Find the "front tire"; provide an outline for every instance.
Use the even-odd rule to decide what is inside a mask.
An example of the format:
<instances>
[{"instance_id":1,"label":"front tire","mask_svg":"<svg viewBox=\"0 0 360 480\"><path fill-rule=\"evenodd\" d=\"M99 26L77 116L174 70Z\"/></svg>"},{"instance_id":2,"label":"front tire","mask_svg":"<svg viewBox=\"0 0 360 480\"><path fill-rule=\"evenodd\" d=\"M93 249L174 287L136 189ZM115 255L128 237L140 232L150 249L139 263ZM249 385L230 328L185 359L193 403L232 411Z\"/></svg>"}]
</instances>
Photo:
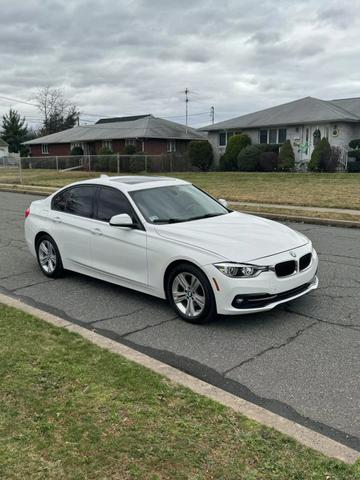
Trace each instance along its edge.
<instances>
[{"instance_id":1,"label":"front tire","mask_svg":"<svg viewBox=\"0 0 360 480\"><path fill-rule=\"evenodd\" d=\"M56 278L61 276L64 271L60 254L59 250L54 240L48 235L44 233L37 241L36 246L36 250L37 258L40 268L44 275L51 278Z\"/></svg>"},{"instance_id":2,"label":"front tire","mask_svg":"<svg viewBox=\"0 0 360 480\"><path fill-rule=\"evenodd\" d=\"M170 273L167 283L167 297L171 306L180 317L188 322L198 324L203 324L216 317L216 304L214 295L209 282L205 274L198 268L190 264L184 263L176 266Z\"/></svg>"}]
</instances>

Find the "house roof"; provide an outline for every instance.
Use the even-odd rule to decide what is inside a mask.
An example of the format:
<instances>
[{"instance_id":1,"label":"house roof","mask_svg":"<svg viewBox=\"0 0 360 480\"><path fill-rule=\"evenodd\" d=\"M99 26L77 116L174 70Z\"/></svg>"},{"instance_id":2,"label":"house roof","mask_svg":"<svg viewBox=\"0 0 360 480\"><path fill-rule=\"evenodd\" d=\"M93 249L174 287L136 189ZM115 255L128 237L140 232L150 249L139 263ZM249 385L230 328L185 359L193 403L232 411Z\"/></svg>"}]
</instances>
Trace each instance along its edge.
<instances>
[{"instance_id":1,"label":"house roof","mask_svg":"<svg viewBox=\"0 0 360 480\"><path fill-rule=\"evenodd\" d=\"M189 127L187 128L183 125L150 115L139 118L135 120L126 120L97 124L89 126L79 126L56 133L31 140L23 143L30 145L52 143L76 143L99 140L109 140L129 138L153 138L194 140L206 138L205 134Z\"/></svg>"},{"instance_id":2,"label":"house roof","mask_svg":"<svg viewBox=\"0 0 360 480\"><path fill-rule=\"evenodd\" d=\"M313 97L306 97L301 99L262 110L203 127L199 130L206 131L228 129L251 128L274 126L281 126L311 123L328 122L338 122L342 121L349 122L360 122L360 98L324 101Z\"/></svg>"},{"instance_id":3,"label":"house roof","mask_svg":"<svg viewBox=\"0 0 360 480\"><path fill-rule=\"evenodd\" d=\"M7 147L8 145L7 141L6 143L1 137L0 140L0 147Z\"/></svg>"},{"instance_id":4,"label":"house roof","mask_svg":"<svg viewBox=\"0 0 360 480\"><path fill-rule=\"evenodd\" d=\"M134 121L138 119L150 116L150 114L144 114L146 115L142 115L128 116L122 117L104 118L100 119L95 123L97 124L110 123L119 122Z\"/></svg>"}]
</instances>

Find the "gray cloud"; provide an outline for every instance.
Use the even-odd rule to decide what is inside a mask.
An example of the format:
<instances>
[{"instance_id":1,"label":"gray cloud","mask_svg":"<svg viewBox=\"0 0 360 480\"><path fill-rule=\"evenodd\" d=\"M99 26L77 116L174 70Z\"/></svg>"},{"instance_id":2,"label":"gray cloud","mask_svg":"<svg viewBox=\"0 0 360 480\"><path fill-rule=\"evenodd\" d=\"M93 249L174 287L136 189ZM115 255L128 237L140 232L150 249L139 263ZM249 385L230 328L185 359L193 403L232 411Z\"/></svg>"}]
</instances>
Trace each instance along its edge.
<instances>
[{"instance_id":1,"label":"gray cloud","mask_svg":"<svg viewBox=\"0 0 360 480\"><path fill-rule=\"evenodd\" d=\"M1 67L0 96L30 100L38 88L47 84L65 89L66 94L83 112L104 115L152 113L184 122L184 88L190 88L189 113L205 113L191 117L194 126L208 123L210 106L214 104L217 121L308 95L324 98L359 96L359 20L357 15L360 1L344 0L341 5L333 0L319 2L284 0L224 0L205 0L173 2L166 0L73 0L69 2L65 0L13 0L1 6L0 55ZM23 114L36 118L40 115L33 107L0 100L0 113L5 113L11 104Z\"/></svg>"}]
</instances>

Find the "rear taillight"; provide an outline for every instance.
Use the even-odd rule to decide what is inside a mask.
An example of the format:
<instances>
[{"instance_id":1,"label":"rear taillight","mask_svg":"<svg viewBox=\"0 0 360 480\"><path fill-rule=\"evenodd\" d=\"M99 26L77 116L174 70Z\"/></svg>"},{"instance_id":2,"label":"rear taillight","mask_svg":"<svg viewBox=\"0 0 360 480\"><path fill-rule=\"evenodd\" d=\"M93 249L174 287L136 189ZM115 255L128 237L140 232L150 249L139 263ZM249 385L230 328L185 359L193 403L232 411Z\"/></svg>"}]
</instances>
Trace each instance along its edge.
<instances>
[{"instance_id":1,"label":"rear taillight","mask_svg":"<svg viewBox=\"0 0 360 480\"><path fill-rule=\"evenodd\" d=\"M25 218L27 218L30 214L30 207L28 207L25 211Z\"/></svg>"}]
</instances>

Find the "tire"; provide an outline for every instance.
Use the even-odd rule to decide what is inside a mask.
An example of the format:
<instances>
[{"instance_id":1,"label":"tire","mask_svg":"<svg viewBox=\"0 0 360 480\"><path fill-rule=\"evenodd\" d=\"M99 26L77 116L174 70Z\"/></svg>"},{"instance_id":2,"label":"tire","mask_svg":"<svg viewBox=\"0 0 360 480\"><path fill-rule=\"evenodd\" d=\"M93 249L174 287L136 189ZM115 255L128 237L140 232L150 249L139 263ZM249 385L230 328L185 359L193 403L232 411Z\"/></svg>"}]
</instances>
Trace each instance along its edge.
<instances>
[{"instance_id":1,"label":"tire","mask_svg":"<svg viewBox=\"0 0 360 480\"><path fill-rule=\"evenodd\" d=\"M176 266L171 272L168 278L167 285L167 297L170 304L177 314L183 319L188 322L196 324L203 324L217 317L215 297L210 284L205 274L198 268L193 265L187 263L183 263Z\"/></svg>"},{"instance_id":2,"label":"tire","mask_svg":"<svg viewBox=\"0 0 360 480\"><path fill-rule=\"evenodd\" d=\"M53 278L57 278L63 275L64 271L63 267L60 253L58 248L54 240L48 234L44 234L37 240L36 245L36 253L38 262L42 273L48 277Z\"/></svg>"}]
</instances>

